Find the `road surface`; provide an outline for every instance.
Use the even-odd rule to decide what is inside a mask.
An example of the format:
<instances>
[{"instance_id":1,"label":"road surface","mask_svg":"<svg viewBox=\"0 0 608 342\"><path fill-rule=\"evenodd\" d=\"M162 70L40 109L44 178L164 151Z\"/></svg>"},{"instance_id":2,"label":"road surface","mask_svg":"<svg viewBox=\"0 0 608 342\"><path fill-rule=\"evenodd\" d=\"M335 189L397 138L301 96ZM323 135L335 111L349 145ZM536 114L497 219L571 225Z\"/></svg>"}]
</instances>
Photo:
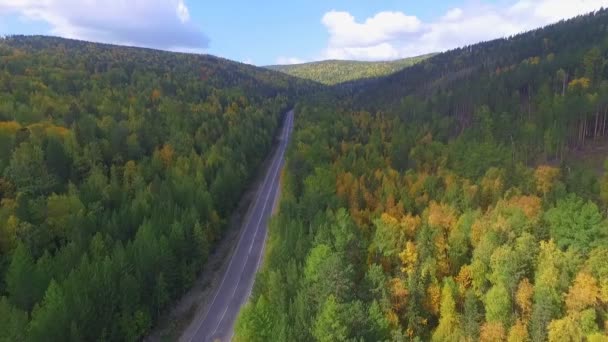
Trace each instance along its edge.
<instances>
[{"instance_id":1,"label":"road surface","mask_svg":"<svg viewBox=\"0 0 608 342\"><path fill-rule=\"evenodd\" d=\"M287 147L293 125L293 109L286 114L278 141L279 147L276 148L263 182L257 191L255 199L251 204L244 222L239 240L220 284L204 315L195 317L195 321L179 340L185 342L231 341L235 321L241 307L249 298L257 270L262 259L266 238L268 221L272 213L275 201L279 193L279 181L280 173L284 160L285 151Z\"/></svg>"}]
</instances>

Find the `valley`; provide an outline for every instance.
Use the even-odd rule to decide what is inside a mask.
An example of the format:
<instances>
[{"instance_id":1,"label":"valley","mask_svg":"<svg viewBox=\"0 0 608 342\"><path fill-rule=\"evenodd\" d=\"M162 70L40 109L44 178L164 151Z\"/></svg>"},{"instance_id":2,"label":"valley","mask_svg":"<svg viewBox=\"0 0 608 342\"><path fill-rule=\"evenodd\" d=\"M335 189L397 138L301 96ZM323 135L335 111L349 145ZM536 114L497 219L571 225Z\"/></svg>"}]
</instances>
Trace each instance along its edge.
<instances>
[{"instance_id":1,"label":"valley","mask_svg":"<svg viewBox=\"0 0 608 342\"><path fill-rule=\"evenodd\" d=\"M456 23L465 12L452 10L431 25L399 12L383 12L361 23L345 12L330 11L322 20L331 37L324 53L345 59L260 67L186 49L187 53L100 43L40 35L7 35L0 38L0 340L5 341L471 341L605 341L608 337L608 148L608 10L602 9L568 18L529 30L416 57L386 61L347 61L346 56L375 56L372 52L385 51L391 56L410 55L392 45L399 39L431 39L439 26L463 33ZM179 26L189 21L186 4L178 2ZM361 47L347 45L362 39Z\"/></svg>"}]
</instances>

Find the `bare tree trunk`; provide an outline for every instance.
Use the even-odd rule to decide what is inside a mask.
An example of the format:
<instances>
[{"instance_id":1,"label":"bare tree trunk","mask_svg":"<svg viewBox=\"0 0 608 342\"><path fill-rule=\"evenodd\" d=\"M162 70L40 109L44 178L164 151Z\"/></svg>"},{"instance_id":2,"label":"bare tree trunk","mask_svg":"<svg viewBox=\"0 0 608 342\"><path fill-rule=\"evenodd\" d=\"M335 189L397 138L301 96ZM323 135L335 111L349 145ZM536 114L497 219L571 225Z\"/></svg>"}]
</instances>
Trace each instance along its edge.
<instances>
[{"instance_id":1,"label":"bare tree trunk","mask_svg":"<svg viewBox=\"0 0 608 342\"><path fill-rule=\"evenodd\" d=\"M563 79L562 92L562 96L565 96L566 88L567 83L568 75L566 72Z\"/></svg>"},{"instance_id":2,"label":"bare tree trunk","mask_svg":"<svg viewBox=\"0 0 608 342\"><path fill-rule=\"evenodd\" d=\"M584 148L585 144L587 135L588 123L587 119L585 116L583 123L583 130L582 145Z\"/></svg>"},{"instance_id":3,"label":"bare tree trunk","mask_svg":"<svg viewBox=\"0 0 608 342\"><path fill-rule=\"evenodd\" d=\"M585 117L584 131L583 144L584 146L586 143L586 141L590 134L589 133L590 129L589 128L589 121L587 117Z\"/></svg>"},{"instance_id":4,"label":"bare tree trunk","mask_svg":"<svg viewBox=\"0 0 608 342\"><path fill-rule=\"evenodd\" d=\"M514 163L515 160L516 154L515 156L516 151L513 137L512 135L510 136L512 147L512 159Z\"/></svg>"},{"instance_id":5,"label":"bare tree trunk","mask_svg":"<svg viewBox=\"0 0 608 342\"><path fill-rule=\"evenodd\" d=\"M581 133L581 147L585 146L585 130L588 128L584 126L588 125L587 124L587 119L583 119L583 129Z\"/></svg>"},{"instance_id":6,"label":"bare tree trunk","mask_svg":"<svg viewBox=\"0 0 608 342\"><path fill-rule=\"evenodd\" d=\"M604 107L604 117L602 121L602 135L603 137L606 133L606 115L608 115L608 106Z\"/></svg>"},{"instance_id":7,"label":"bare tree trunk","mask_svg":"<svg viewBox=\"0 0 608 342\"><path fill-rule=\"evenodd\" d=\"M577 147L580 147L582 144L582 138L584 129L584 125L583 121L579 119L578 132L577 145L576 143Z\"/></svg>"},{"instance_id":8,"label":"bare tree trunk","mask_svg":"<svg viewBox=\"0 0 608 342\"><path fill-rule=\"evenodd\" d=\"M598 132L597 134L599 138L600 136L601 138L602 134L603 116L602 108L600 106L598 109L599 115Z\"/></svg>"},{"instance_id":9,"label":"bare tree trunk","mask_svg":"<svg viewBox=\"0 0 608 342\"><path fill-rule=\"evenodd\" d=\"M595 118L594 133L594 137L593 135L594 140L597 140L598 132L599 114L599 109L600 108L596 109Z\"/></svg>"},{"instance_id":10,"label":"bare tree trunk","mask_svg":"<svg viewBox=\"0 0 608 342\"><path fill-rule=\"evenodd\" d=\"M531 116L531 88L529 83L528 86L528 118L529 120Z\"/></svg>"}]
</instances>

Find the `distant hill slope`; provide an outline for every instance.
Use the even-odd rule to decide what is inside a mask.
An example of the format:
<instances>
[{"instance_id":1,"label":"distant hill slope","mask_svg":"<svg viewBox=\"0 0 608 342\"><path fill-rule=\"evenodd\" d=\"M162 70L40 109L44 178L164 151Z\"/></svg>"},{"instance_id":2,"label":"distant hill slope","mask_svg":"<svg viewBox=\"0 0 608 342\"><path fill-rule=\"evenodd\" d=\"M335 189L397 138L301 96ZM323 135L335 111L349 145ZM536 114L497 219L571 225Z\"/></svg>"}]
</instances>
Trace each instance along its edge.
<instances>
[{"instance_id":1,"label":"distant hill slope","mask_svg":"<svg viewBox=\"0 0 608 342\"><path fill-rule=\"evenodd\" d=\"M330 85L346 82L359 79L372 78L388 75L396 72L425 60L435 54L429 54L420 56L407 58L391 61L374 62L354 61L331 60L301 64L287 65L275 65L266 67L269 69L283 72L293 76L311 80Z\"/></svg>"},{"instance_id":2,"label":"distant hill slope","mask_svg":"<svg viewBox=\"0 0 608 342\"><path fill-rule=\"evenodd\" d=\"M445 110L451 115L457 112L464 112L468 114L485 99L504 99L516 92L524 103L528 87L540 88L537 80L537 74L555 73L559 69L566 73L566 82L585 76L585 69L579 65L591 48L608 46L608 11L602 10L578 17L512 36L462 47L436 55L417 64L384 77L365 80L354 81L342 90L356 98L359 104L371 110L377 110L403 112L405 107L411 107L411 103L402 100L409 95L427 99L433 96L447 96L452 102ZM487 86L497 80L500 75L509 78L503 88ZM510 92L498 98L493 92L497 90ZM605 74L604 66L599 66L600 72ZM552 74L555 82L562 78ZM527 74L529 69L534 69L534 74Z\"/></svg>"}]
</instances>

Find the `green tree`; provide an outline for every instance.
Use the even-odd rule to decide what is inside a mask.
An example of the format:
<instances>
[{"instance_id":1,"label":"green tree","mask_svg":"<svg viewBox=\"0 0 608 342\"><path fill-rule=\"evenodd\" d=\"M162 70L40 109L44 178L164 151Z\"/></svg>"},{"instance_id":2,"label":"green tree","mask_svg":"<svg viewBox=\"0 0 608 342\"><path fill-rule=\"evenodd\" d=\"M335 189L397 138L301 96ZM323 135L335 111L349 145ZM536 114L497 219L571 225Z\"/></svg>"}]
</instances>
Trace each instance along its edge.
<instances>
[{"instance_id":1,"label":"green tree","mask_svg":"<svg viewBox=\"0 0 608 342\"><path fill-rule=\"evenodd\" d=\"M66 298L62 288L54 281L51 281L40 306L36 307L33 311L31 321L28 328L28 339L34 341L46 341L50 340L59 341L64 341L68 339L70 328L70 316L67 307Z\"/></svg>"},{"instance_id":2,"label":"green tree","mask_svg":"<svg viewBox=\"0 0 608 342\"><path fill-rule=\"evenodd\" d=\"M533 340L545 340L547 335L546 329L549 324L560 312L560 308L562 300L560 293L559 280L561 276L560 268L563 256L552 241L550 242L541 242L540 251L537 263L537 271L535 277L535 282L533 300L532 314L530 326L530 335Z\"/></svg>"},{"instance_id":3,"label":"green tree","mask_svg":"<svg viewBox=\"0 0 608 342\"><path fill-rule=\"evenodd\" d=\"M275 316L269 302L264 296L260 296L254 304L250 303L246 305L239 315L238 323L235 328L236 340L239 341L241 336L245 341L260 342L272 340L277 337L274 333L273 327Z\"/></svg>"},{"instance_id":4,"label":"green tree","mask_svg":"<svg viewBox=\"0 0 608 342\"><path fill-rule=\"evenodd\" d=\"M601 70L603 66L603 62L602 54L599 48L595 47L587 52L584 57L585 76L593 82L591 83L596 83L600 75Z\"/></svg>"},{"instance_id":5,"label":"green tree","mask_svg":"<svg viewBox=\"0 0 608 342\"><path fill-rule=\"evenodd\" d=\"M155 305L157 309L157 315L160 315L161 310L166 306L170 299L167 287L167 284L162 273L160 273L157 278L155 284Z\"/></svg>"},{"instance_id":6,"label":"green tree","mask_svg":"<svg viewBox=\"0 0 608 342\"><path fill-rule=\"evenodd\" d=\"M463 333L466 339L470 341L478 340L479 335L480 327L483 316L480 309L480 303L478 299L473 290L470 289L466 291L464 301L464 305L462 317L462 327Z\"/></svg>"},{"instance_id":7,"label":"green tree","mask_svg":"<svg viewBox=\"0 0 608 342\"><path fill-rule=\"evenodd\" d=\"M64 182L69 178L70 172L70 167L72 162L65 149L62 142L58 137L50 136L47 140L44 152L45 161L48 171L56 177L59 181Z\"/></svg>"},{"instance_id":8,"label":"green tree","mask_svg":"<svg viewBox=\"0 0 608 342\"><path fill-rule=\"evenodd\" d=\"M457 312L453 292L454 285L450 278L450 281L446 280L443 287L442 292L439 323L432 337L432 341L456 341L461 339L463 335L460 323L460 318Z\"/></svg>"},{"instance_id":9,"label":"green tree","mask_svg":"<svg viewBox=\"0 0 608 342\"><path fill-rule=\"evenodd\" d=\"M334 296L330 295L321 307L320 311L315 320L313 330L313 335L317 341L322 342L345 341L347 340L348 329L346 324L342 320L340 313L340 305Z\"/></svg>"},{"instance_id":10,"label":"green tree","mask_svg":"<svg viewBox=\"0 0 608 342\"><path fill-rule=\"evenodd\" d=\"M21 341L25 340L25 336L28 320L28 316L27 312L16 308L10 304L6 297L0 297L0 317L3 317L0 321L0 341Z\"/></svg>"},{"instance_id":11,"label":"green tree","mask_svg":"<svg viewBox=\"0 0 608 342\"><path fill-rule=\"evenodd\" d=\"M375 341L384 341L388 339L390 329L389 324L384 315L378 302L377 301L373 301L368 310L369 324L370 326L368 335L366 336L366 340ZM357 329L357 327L354 328Z\"/></svg>"},{"instance_id":12,"label":"green tree","mask_svg":"<svg viewBox=\"0 0 608 342\"><path fill-rule=\"evenodd\" d=\"M549 225L551 234L560 248L564 249L572 247L584 252L588 251L595 246L605 244L608 237L608 227L606 223L595 204L589 201L585 202L582 198L571 195L563 199L560 199L555 207L547 211L544 217Z\"/></svg>"},{"instance_id":13,"label":"green tree","mask_svg":"<svg viewBox=\"0 0 608 342\"><path fill-rule=\"evenodd\" d=\"M16 185L19 191L34 194L39 194L51 188L55 185L55 179L48 173L44 159L44 154L42 150L39 146L29 142L24 142L15 150L11 158L9 166L5 171L5 175L12 183Z\"/></svg>"},{"instance_id":14,"label":"green tree","mask_svg":"<svg viewBox=\"0 0 608 342\"><path fill-rule=\"evenodd\" d=\"M41 295L38 290L37 284L35 264L28 250L23 244L19 243L12 255L12 259L6 274L6 279L7 289L11 302L19 308L25 311L30 311Z\"/></svg>"},{"instance_id":15,"label":"green tree","mask_svg":"<svg viewBox=\"0 0 608 342\"><path fill-rule=\"evenodd\" d=\"M86 214L86 210L79 198L73 189L71 194L61 195L54 194L48 197L47 204L47 225L53 235L62 239L66 239L76 233L78 229L82 229L81 225L83 224L84 217Z\"/></svg>"},{"instance_id":16,"label":"green tree","mask_svg":"<svg viewBox=\"0 0 608 342\"><path fill-rule=\"evenodd\" d=\"M486 320L489 322L498 322L502 323L504 328L510 326L512 308L511 297L504 285L494 285L487 293L484 299L486 314Z\"/></svg>"}]
</instances>

